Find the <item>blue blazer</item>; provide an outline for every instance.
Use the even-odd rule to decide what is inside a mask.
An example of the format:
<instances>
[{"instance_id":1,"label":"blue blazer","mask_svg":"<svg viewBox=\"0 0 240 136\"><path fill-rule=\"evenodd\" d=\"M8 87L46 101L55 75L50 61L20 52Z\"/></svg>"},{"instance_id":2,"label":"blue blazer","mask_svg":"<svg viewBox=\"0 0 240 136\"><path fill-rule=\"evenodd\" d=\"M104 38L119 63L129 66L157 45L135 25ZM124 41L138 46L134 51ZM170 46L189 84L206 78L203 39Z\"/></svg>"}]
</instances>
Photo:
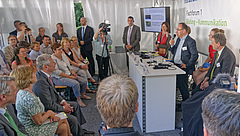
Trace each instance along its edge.
<instances>
[{"instance_id":1,"label":"blue blazer","mask_svg":"<svg viewBox=\"0 0 240 136\"><path fill-rule=\"evenodd\" d=\"M188 35L187 36L182 47L181 52L181 60L185 65L186 63L186 73L191 75L195 69L195 64L198 58L198 52L196 46L196 41ZM173 55L173 60L171 61L174 61L174 59L176 52L177 49L180 41L180 38L178 38L175 45L174 46L170 48L170 50L174 56ZM182 50L185 48L187 50Z\"/></svg>"}]
</instances>

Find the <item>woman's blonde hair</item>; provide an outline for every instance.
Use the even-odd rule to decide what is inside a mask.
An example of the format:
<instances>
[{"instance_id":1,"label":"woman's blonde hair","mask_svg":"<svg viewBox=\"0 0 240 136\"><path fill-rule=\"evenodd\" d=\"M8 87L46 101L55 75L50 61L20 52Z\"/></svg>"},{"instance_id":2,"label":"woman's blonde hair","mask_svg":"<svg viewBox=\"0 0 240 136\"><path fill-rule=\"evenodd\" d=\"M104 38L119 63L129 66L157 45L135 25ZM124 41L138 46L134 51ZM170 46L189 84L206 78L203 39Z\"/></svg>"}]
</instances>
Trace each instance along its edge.
<instances>
[{"instance_id":1,"label":"woman's blonde hair","mask_svg":"<svg viewBox=\"0 0 240 136\"><path fill-rule=\"evenodd\" d=\"M72 42L74 38L78 39L76 36L72 36L71 38ZM80 47L77 43L77 47L80 48Z\"/></svg>"},{"instance_id":2,"label":"woman's blonde hair","mask_svg":"<svg viewBox=\"0 0 240 136\"><path fill-rule=\"evenodd\" d=\"M16 86L18 89L22 89L26 88L30 86L31 83L32 85L32 78L33 70L30 66L26 66L27 65L23 66L20 66L12 71L10 74L10 76L15 77L15 82Z\"/></svg>"},{"instance_id":3,"label":"woman's blonde hair","mask_svg":"<svg viewBox=\"0 0 240 136\"><path fill-rule=\"evenodd\" d=\"M68 37L64 37L63 39L62 37L61 44L62 48L64 48L64 45L62 45L66 42L69 42L70 44L70 39Z\"/></svg>"},{"instance_id":4,"label":"woman's blonde hair","mask_svg":"<svg viewBox=\"0 0 240 136\"><path fill-rule=\"evenodd\" d=\"M131 123L136 112L138 97L138 91L136 86L133 80L130 78L126 76L120 75L112 75L101 82L99 87L98 90L96 99L97 101L97 107L100 113L103 120L106 124L107 125L112 128L116 128L127 127Z\"/></svg>"}]
</instances>

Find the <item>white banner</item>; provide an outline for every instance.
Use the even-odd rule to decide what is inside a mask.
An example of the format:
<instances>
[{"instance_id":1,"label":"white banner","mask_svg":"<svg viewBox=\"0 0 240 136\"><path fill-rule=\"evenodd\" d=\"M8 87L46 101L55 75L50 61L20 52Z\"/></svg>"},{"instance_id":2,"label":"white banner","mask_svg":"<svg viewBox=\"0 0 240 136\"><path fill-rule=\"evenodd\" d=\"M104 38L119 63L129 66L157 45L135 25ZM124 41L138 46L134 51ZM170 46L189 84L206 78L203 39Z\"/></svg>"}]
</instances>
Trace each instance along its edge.
<instances>
[{"instance_id":1,"label":"white banner","mask_svg":"<svg viewBox=\"0 0 240 136\"><path fill-rule=\"evenodd\" d=\"M198 51L203 53L208 54L208 47L211 42L208 40L208 36L212 28L219 28L224 30L227 38L227 46L233 51L235 55L237 60L237 64L239 61L238 54L240 39L240 31L238 22L240 14L240 7L239 9L240 1L238 0L184 0L185 10L185 22L190 26L191 30L192 30L190 35L196 40L197 44Z\"/></svg>"}]
</instances>

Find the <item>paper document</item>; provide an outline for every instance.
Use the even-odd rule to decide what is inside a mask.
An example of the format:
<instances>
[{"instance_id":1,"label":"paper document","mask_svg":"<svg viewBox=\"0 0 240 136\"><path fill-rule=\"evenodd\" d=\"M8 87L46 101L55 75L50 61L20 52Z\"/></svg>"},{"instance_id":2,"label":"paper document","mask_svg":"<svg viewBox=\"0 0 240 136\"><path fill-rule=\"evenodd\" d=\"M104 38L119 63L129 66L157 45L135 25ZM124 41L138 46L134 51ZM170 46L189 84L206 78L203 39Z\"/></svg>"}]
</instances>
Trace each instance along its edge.
<instances>
[{"instance_id":1,"label":"paper document","mask_svg":"<svg viewBox=\"0 0 240 136\"><path fill-rule=\"evenodd\" d=\"M68 118L66 114L64 113L66 112L61 112L55 115L55 116L59 117L61 120L64 119ZM50 118L48 118L42 125L46 124L51 123L50 120Z\"/></svg>"}]
</instances>

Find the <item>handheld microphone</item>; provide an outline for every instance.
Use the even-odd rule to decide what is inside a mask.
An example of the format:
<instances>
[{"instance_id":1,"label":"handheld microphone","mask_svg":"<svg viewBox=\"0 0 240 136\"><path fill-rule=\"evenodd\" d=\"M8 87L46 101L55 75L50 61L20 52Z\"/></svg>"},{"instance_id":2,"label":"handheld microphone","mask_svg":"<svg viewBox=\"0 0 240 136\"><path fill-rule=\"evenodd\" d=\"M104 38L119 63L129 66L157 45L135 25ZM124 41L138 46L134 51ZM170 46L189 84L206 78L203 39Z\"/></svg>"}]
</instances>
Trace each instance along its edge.
<instances>
[{"instance_id":1,"label":"handheld microphone","mask_svg":"<svg viewBox=\"0 0 240 136\"><path fill-rule=\"evenodd\" d=\"M176 35L177 34L174 34L172 39L175 39Z\"/></svg>"}]
</instances>

